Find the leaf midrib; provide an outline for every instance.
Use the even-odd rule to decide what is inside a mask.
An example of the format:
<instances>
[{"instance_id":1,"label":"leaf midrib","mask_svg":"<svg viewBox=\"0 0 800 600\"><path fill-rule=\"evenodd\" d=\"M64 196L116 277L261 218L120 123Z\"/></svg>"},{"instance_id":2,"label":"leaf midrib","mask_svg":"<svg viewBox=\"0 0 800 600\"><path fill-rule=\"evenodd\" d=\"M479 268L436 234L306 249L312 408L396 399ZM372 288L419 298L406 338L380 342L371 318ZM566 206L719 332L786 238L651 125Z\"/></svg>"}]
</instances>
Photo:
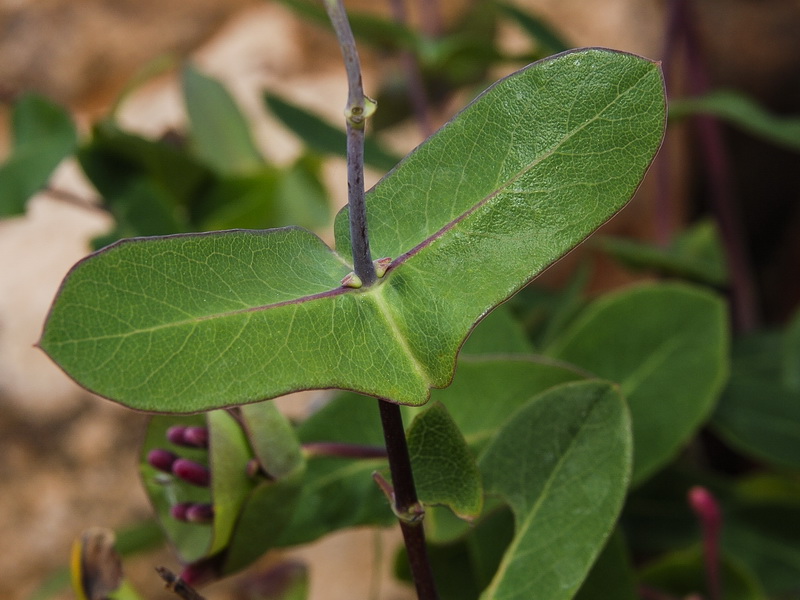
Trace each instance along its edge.
<instances>
[{"instance_id":1,"label":"leaf midrib","mask_svg":"<svg viewBox=\"0 0 800 600\"><path fill-rule=\"evenodd\" d=\"M374 299L375 304L386 323L395 340L402 351L408 358L415 371L421 379L430 388L432 384L432 377L425 367L424 363L417 358L410 345L408 339L401 330L392 312L389 304L384 297L379 286L376 285L375 292L370 296Z\"/></svg>"},{"instance_id":2,"label":"leaf midrib","mask_svg":"<svg viewBox=\"0 0 800 600\"><path fill-rule=\"evenodd\" d=\"M53 345L69 345L77 343L93 342L114 339L123 339L131 336L155 332L167 329L195 325L200 322L226 318L274 309L284 306L300 304L320 299L338 296L347 293L352 293L356 291L343 287L336 287L326 291L296 298L263 305L214 313L161 324L133 329L129 331L105 335L80 338L73 338L60 344L54 342Z\"/></svg>"}]
</instances>

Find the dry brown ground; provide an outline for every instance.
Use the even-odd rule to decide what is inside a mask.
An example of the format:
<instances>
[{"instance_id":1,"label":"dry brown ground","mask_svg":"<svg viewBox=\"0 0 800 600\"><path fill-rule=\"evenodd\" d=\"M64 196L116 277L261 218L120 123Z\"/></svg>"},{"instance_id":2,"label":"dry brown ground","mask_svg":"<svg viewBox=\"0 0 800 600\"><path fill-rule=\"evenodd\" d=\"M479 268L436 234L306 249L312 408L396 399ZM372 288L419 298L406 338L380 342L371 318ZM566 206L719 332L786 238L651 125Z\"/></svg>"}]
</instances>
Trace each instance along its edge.
<instances>
[{"instance_id":1,"label":"dry brown ground","mask_svg":"<svg viewBox=\"0 0 800 600\"><path fill-rule=\"evenodd\" d=\"M87 395L71 383L33 347L52 296L68 267L87 252L87 241L110 225L103 216L41 195L32 202L26 217L0 222L0 493L0 598L25 599L53 569L66 565L70 543L88 525L116 527L143 519L150 513L136 476L135 453L145 417ZM256 120L255 130L265 151L278 161L292 155L297 147L259 114L259 90L265 87L284 92L333 119L340 113L345 91L337 51L326 34L297 22L281 5L244 0L44 0L6 0L0 3L0 92L7 94L35 88L72 107L84 129L93 117L104 112L126 81L148 61L166 52L193 56L204 68L225 81ZM662 2L655 0L527 0L520 2L547 17L577 44L609 46L657 57L661 43ZM373 561L374 532L362 531L335 535L299 552L312 564L313 600L367 598L372 585ZM174 76L166 75L146 85L126 102L121 115L126 126L152 135L183 119ZM164 597L150 571L153 564L175 565L169 553L134 561L130 566L138 585L148 589L149 598ZM718 27L735 28L729 12L743 3L703 2ZM67 164L57 173L56 184L83 194L92 194ZM411 599L409 590L385 581L389 563L384 559L380 600ZM343 201L342 166L334 162L328 171L336 198ZM645 207L633 207L616 225L621 228L632 228ZM445 2L450 19L465 0ZM414 132L398 137L398 146L414 144ZM373 61L367 60L366 87L374 80ZM386 10L384 4L364 1L349 4ZM227 597L224 585L208 591L213 598ZM387 548L397 540L395 532L382 534ZM760 60L757 54L737 57L738 62ZM514 32L506 31L507 43L514 43ZM715 36L724 52L724 36ZM0 137L0 150L8 142Z\"/></svg>"}]
</instances>

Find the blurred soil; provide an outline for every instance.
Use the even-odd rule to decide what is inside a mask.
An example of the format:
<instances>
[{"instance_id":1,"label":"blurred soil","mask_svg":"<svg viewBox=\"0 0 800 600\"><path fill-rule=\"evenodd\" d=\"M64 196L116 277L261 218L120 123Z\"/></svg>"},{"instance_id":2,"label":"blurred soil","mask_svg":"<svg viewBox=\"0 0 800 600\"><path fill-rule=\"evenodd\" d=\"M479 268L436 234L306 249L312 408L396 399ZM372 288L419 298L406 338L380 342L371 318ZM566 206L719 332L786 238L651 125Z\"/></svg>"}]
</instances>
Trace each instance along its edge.
<instances>
[{"instance_id":1,"label":"blurred soil","mask_svg":"<svg viewBox=\"0 0 800 600\"><path fill-rule=\"evenodd\" d=\"M88 240L110 227L105 215L42 194L33 200L25 217L0 222L0 544L0 598L11 600L27 598L54 570L67 565L71 541L90 525L117 527L139 522L151 514L138 480L135 455L146 417L91 396L76 387L34 347L49 303L68 268L88 251ZM39 90L71 108L83 130L113 102L127 81L149 62L166 54L192 58L212 75L224 80L253 118L259 141L269 156L283 161L297 151L296 142L277 130L260 109L260 89L279 91L334 121L341 113L346 91L338 50L326 32L299 21L280 4L241 0L0 0L0 94L8 99L25 90ZM748 86L767 102L798 93L798 2L766 2L774 16L743 1L706 0L699 3L714 54L715 76L730 85ZM610 46L658 58L662 42L663 2L659 0L526 0L517 2L548 19L577 45ZM376 534L366 530L335 535L294 554L311 562L312 600L369 598L374 571L383 572L379 600L402 600L414 597L408 589L390 582L387 573L397 533L382 533L383 560L379 569L372 560ZM184 120L174 73L166 73L136 90L121 107L124 126L153 136ZM147 598L168 598L151 571L156 563L178 568L170 553L133 560L127 567ZM636 201L611 225L616 230L642 236L650 206ZM95 194L68 163L58 170L53 186L89 198ZM344 202L344 170L335 160L327 170L336 201ZM377 57L365 57L365 82L368 94L378 75ZM415 131L399 130L395 146L408 150L420 141ZM445 20L455 19L467 0L442 2ZM347 6L388 12L388 2L360 1ZM210 598L230 598L230 583L208 589ZM280 401L282 407L295 412L302 410L303 398ZM760 43L755 30L780 32L770 38L775 47ZM604 285L610 286L626 279L618 271L609 271ZM513 45L519 34L503 30L501 43ZM791 89L780 77L791 69L795 73ZM0 153L9 144L0 127ZM683 191L678 177L676 194Z\"/></svg>"}]
</instances>

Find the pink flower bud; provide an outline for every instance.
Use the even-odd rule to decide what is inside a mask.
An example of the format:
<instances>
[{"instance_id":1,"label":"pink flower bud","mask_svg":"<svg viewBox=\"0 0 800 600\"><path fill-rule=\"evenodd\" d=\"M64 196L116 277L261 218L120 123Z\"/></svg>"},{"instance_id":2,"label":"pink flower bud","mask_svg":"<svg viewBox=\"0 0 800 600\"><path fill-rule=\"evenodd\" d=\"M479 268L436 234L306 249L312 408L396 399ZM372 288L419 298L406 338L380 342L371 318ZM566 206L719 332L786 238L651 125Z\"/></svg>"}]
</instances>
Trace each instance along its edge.
<instances>
[{"instance_id":1,"label":"pink flower bud","mask_svg":"<svg viewBox=\"0 0 800 600\"><path fill-rule=\"evenodd\" d=\"M721 513L719 505L715 498L706 488L699 486L695 486L689 490L688 495L689 503L692 509L701 521L702 525L706 528L711 529L715 534L718 530L721 522Z\"/></svg>"},{"instance_id":2,"label":"pink flower bud","mask_svg":"<svg viewBox=\"0 0 800 600\"><path fill-rule=\"evenodd\" d=\"M214 513L213 505L206 503L196 503L189 506L186 512L186 519L192 523L210 523L213 521Z\"/></svg>"},{"instance_id":3,"label":"pink flower bud","mask_svg":"<svg viewBox=\"0 0 800 600\"><path fill-rule=\"evenodd\" d=\"M163 449L152 449L147 456L147 462L153 467L157 469L168 473L172 472L173 466L178 457L173 453Z\"/></svg>"},{"instance_id":4,"label":"pink flower bud","mask_svg":"<svg viewBox=\"0 0 800 600\"><path fill-rule=\"evenodd\" d=\"M184 437L184 433L187 426L177 425L168 428L166 434L167 439L172 443L178 445L184 445L183 441Z\"/></svg>"},{"instance_id":5,"label":"pink flower bud","mask_svg":"<svg viewBox=\"0 0 800 600\"><path fill-rule=\"evenodd\" d=\"M178 425L168 428L166 435L167 439L172 443L179 446L198 448L207 448L209 436L207 427L197 426L186 426Z\"/></svg>"},{"instance_id":6,"label":"pink flower bud","mask_svg":"<svg viewBox=\"0 0 800 600\"><path fill-rule=\"evenodd\" d=\"M171 506L170 511L170 515L175 519L182 522L188 521L187 514L188 510L193 504L190 502L182 502Z\"/></svg>"},{"instance_id":7,"label":"pink flower bud","mask_svg":"<svg viewBox=\"0 0 800 600\"><path fill-rule=\"evenodd\" d=\"M209 433L207 428L197 426L195 427L186 427L183 433L183 441L185 445L200 448L208 448Z\"/></svg>"},{"instance_id":8,"label":"pink flower bud","mask_svg":"<svg viewBox=\"0 0 800 600\"><path fill-rule=\"evenodd\" d=\"M723 597L721 583L720 542L722 523L722 513L719 503L709 490L700 486L695 486L688 491L688 503L698 519L701 527L704 553L704 560L708 590L711 600L719 600Z\"/></svg>"},{"instance_id":9,"label":"pink flower bud","mask_svg":"<svg viewBox=\"0 0 800 600\"><path fill-rule=\"evenodd\" d=\"M172 473L176 476L191 484L203 487L208 487L210 482L210 471L206 466L188 459L182 458L178 458L172 465Z\"/></svg>"}]
</instances>

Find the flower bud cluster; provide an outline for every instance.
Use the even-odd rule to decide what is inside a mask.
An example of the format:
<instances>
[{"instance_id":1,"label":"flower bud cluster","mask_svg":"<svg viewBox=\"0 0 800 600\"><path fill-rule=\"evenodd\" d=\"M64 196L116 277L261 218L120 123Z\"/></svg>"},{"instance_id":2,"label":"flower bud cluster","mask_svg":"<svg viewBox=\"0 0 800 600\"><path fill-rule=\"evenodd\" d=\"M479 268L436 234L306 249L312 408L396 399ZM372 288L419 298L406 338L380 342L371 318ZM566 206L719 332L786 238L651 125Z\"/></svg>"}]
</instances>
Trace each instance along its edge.
<instances>
[{"instance_id":1,"label":"flower bud cluster","mask_svg":"<svg viewBox=\"0 0 800 600\"><path fill-rule=\"evenodd\" d=\"M210 487L211 473L207 466L196 461L181 457L175 453L161 448L156 448L149 452L146 459L149 465L158 470L172 475L190 484L200 487ZM196 449L208 449L209 434L207 427L189 426L173 426L168 429L166 433L167 440L177 446ZM170 515L178 521L207 524L213 521L214 512L213 505L209 503L180 502L173 505L170 510Z\"/></svg>"}]
</instances>

